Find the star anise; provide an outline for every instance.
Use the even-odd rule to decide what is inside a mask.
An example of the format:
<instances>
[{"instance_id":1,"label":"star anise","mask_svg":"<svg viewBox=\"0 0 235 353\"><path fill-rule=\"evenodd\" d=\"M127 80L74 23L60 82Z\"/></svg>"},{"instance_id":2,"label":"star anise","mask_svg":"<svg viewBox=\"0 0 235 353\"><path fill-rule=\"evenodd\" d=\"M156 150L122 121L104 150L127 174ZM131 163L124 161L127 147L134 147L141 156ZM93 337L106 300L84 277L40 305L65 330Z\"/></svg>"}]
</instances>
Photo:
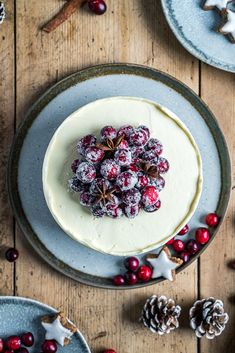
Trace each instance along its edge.
<instances>
[{"instance_id":1,"label":"star anise","mask_svg":"<svg viewBox=\"0 0 235 353\"><path fill-rule=\"evenodd\" d=\"M122 135L112 139L107 139L102 143L97 143L96 146L101 149L105 152L114 152L119 146L123 140L125 136L123 135Z\"/></svg>"},{"instance_id":2,"label":"star anise","mask_svg":"<svg viewBox=\"0 0 235 353\"><path fill-rule=\"evenodd\" d=\"M101 202L102 203L105 205L108 202L112 202L114 199L113 194L116 190L115 188L111 188L109 189L105 183L101 186L103 187L98 187L97 185L97 193L95 195L94 205L95 205Z\"/></svg>"},{"instance_id":3,"label":"star anise","mask_svg":"<svg viewBox=\"0 0 235 353\"><path fill-rule=\"evenodd\" d=\"M140 167L141 171L143 171L150 179L154 179L159 177L159 173L158 168L157 166L152 164L151 161L147 162L141 161L138 166Z\"/></svg>"}]
</instances>

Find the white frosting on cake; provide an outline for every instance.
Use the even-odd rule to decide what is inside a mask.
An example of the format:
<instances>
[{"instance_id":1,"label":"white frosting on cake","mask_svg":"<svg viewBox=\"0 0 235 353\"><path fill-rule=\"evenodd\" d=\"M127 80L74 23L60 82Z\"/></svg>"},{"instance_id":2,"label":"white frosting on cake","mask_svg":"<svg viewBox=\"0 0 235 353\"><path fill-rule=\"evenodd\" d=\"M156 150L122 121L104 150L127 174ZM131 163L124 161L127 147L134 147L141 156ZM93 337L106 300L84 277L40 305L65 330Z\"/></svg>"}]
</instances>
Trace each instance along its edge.
<instances>
[{"instance_id":1,"label":"white frosting on cake","mask_svg":"<svg viewBox=\"0 0 235 353\"><path fill-rule=\"evenodd\" d=\"M45 198L52 215L64 231L74 239L81 243L98 251L114 255L125 256L132 254L139 254L153 249L164 244L171 238L187 223L194 213L200 197L202 186L202 168L200 154L193 137L183 123L169 110L145 99L124 97L114 97L96 101L85 106L75 112L62 123L55 133L48 147L43 164L43 185ZM101 128L106 125L112 125L117 128L128 123L133 126L144 125L150 127L151 137L157 137L163 144L163 157L167 158L170 164L170 169L164 176L166 183L165 188L160 192L161 208L153 213L147 213L142 210L135 219L129 219L125 217L114 219L107 217L96 219L91 215L87 209L79 204L79 193L75 193L68 190L68 180L72 175L70 168L72 161L77 158L76 145L77 141L85 135L92 133L98 135Z\"/></svg>"}]
</instances>

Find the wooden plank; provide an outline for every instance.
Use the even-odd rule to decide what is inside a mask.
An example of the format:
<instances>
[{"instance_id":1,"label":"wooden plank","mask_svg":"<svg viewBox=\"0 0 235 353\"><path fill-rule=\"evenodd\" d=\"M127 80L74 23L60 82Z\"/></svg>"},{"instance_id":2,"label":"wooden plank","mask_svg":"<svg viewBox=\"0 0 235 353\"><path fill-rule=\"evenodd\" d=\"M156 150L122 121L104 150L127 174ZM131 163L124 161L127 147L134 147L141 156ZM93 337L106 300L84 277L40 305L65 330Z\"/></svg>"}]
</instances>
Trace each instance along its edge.
<instances>
[{"instance_id":1,"label":"wooden plank","mask_svg":"<svg viewBox=\"0 0 235 353\"><path fill-rule=\"evenodd\" d=\"M235 304L234 306L235 271L230 270L228 266L229 261L235 258L234 227L235 196L233 190L227 216L216 238L212 244L201 258L200 274L201 282L201 298L212 296L222 299L225 303L225 307L230 316L230 320L226 330L224 331L223 335L212 341L201 340L201 352L207 352L230 353L235 351L234 324L235 326ZM232 166L234 167L235 149L234 142L235 116L235 78L234 74L224 72L213 68L206 65L202 65L202 72L201 89L202 97L209 106L215 115L224 133L230 149ZM234 182L234 168L233 169L233 184Z\"/></svg>"},{"instance_id":2,"label":"wooden plank","mask_svg":"<svg viewBox=\"0 0 235 353\"><path fill-rule=\"evenodd\" d=\"M14 242L13 221L8 199L6 183L6 179L7 163L10 145L14 131L14 22L13 5L14 1L9 0L6 5L7 14L7 18L1 26L0 24L0 41L1 45L0 56L0 295L6 295L13 294L14 278L14 264L8 263L5 259L4 254L7 248L13 246Z\"/></svg>"},{"instance_id":3,"label":"wooden plank","mask_svg":"<svg viewBox=\"0 0 235 353\"><path fill-rule=\"evenodd\" d=\"M62 77L81 68L100 63L115 62L131 62L149 65L172 74L182 80L197 92L199 83L198 78L198 62L183 50L169 30L162 13L159 2L153 0L145 1L127 0L109 0L107 13L103 16L95 16L85 11L81 11L76 14L56 31L50 35L39 31L38 26L51 17L63 2L43 0L39 2L35 0L17 0L17 86L20 93L17 98L17 113L19 122L30 105L46 88ZM68 312L71 318L77 322L84 333L92 349L97 351L106 347L113 347L119 352L134 352L139 351L152 352L154 346L164 353L189 351L193 353L197 351L197 344L190 330L179 330L163 338L150 334L139 325L138 320L141 308L146 297L154 293L163 294L174 297L185 308L182 320L182 325L187 326L187 310L189 303L197 298L197 267L196 263L183 273L178 276L177 281L173 284L167 282L156 286L138 290L121 292L96 289L80 285L55 272L41 260L18 234L17 239L17 245L20 249L23 260L17 263L17 294L32 297L57 307L63 306Z\"/></svg>"}]
</instances>

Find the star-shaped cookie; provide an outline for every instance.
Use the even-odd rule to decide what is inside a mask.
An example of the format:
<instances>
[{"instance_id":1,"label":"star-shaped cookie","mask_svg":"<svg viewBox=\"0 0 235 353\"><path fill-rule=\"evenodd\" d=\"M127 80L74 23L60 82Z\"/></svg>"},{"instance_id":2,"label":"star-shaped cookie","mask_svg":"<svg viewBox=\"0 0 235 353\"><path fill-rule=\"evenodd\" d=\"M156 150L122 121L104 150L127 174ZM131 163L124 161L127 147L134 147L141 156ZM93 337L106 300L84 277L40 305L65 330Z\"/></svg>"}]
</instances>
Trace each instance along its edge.
<instances>
[{"instance_id":1,"label":"star-shaped cookie","mask_svg":"<svg viewBox=\"0 0 235 353\"><path fill-rule=\"evenodd\" d=\"M50 317L52 316L44 316L41 320L42 325L46 331L45 339L49 340L55 340L62 346L68 345L74 333L77 331L77 327L69 320L65 317L64 313L60 312L56 316Z\"/></svg>"},{"instance_id":2,"label":"star-shaped cookie","mask_svg":"<svg viewBox=\"0 0 235 353\"><path fill-rule=\"evenodd\" d=\"M230 40L234 43L235 43L235 12L232 11L228 9L224 9L222 12L222 15L224 19L226 22L219 28L219 32L225 35L229 35Z\"/></svg>"},{"instance_id":3,"label":"star-shaped cookie","mask_svg":"<svg viewBox=\"0 0 235 353\"><path fill-rule=\"evenodd\" d=\"M204 10L211 10L215 8L217 8L219 10L225 9L226 8L228 3L232 2L234 0L206 0L203 7Z\"/></svg>"},{"instance_id":4,"label":"star-shaped cookie","mask_svg":"<svg viewBox=\"0 0 235 353\"><path fill-rule=\"evenodd\" d=\"M175 277L175 269L183 263L184 262L180 259L175 257L172 257L169 249L165 245L157 256L156 254L151 254L147 255L146 259L151 265L153 270L152 274L152 278L156 278L163 277L171 281L173 281Z\"/></svg>"}]
</instances>

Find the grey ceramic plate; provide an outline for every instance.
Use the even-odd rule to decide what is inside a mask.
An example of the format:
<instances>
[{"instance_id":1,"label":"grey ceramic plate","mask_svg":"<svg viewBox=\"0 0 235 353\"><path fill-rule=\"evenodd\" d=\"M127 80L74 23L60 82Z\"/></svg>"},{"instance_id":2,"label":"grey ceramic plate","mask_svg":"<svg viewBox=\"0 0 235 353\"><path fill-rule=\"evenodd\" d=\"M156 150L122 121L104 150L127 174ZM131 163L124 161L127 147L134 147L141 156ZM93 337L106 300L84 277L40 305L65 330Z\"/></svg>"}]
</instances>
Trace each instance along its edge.
<instances>
[{"instance_id":1,"label":"grey ceramic plate","mask_svg":"<svg viewBox=\"0 0 235 353\"><path fill-rule=\"evenodd\" d=\"M205 11L201 8L205 0L161 0L164 13L169 24L173 32L182 45L194 56L208 64L227 71L235 72L235 45L230 42L228 38L216 32L221 23L221 17L216 10L209 11ZM235 6L233 8L235 11Z\"/></svg>"},{"instance_id":2,"label":"grey ceramic plate","mask_svg":"<svg viewBox=\"0 0 235 353\"><path fill-rule=\"evenodd\" d=\"M56 310L51 307L36 301L29 299L18 297L4 296L0 298L0 316L1 320L0 329L0 337L4 339L8 336L13 335L18 335L29 331L33 333L35 338L35 344L30 351L32 353L37 353L41 351L40 348L45 338L45 331L41 325L40 318L45 315L52 315L57 312ZM89 348L84 338L80 332L74 333L74 335L69 345L65 347L60 347L58 344L58 352L71 353L91 353Z\"/></svg>"},{"instance_id":3,"label":"grey ceramic plate","mask_svg":"<svg viewBox=\"0 0 235 353\"><path fill-rule=\"evenodd\" d=\"M12 206L21 230L34 248L46 261L58 270L80 282L96 286L108 288L118 288L113 286L111 279L114 275L124 271L123 264L123 258L101 254L78 243L65 234L56 223L50 213L45 202L42 187L42 165L46 149L54 132L67 116L80 107L99 98L114 96L133 96L146 98L159 103L167 107L179 116L192 133L199 147L202 157L204 182L201 200L196 212L190 222L192 233L195 228L203 224L202 220L206 213L217 210L222 219L227 208L230 192L231 172L229 156L225 140L214 117L204 104L190 89L171 77L158 71L146 67L124 64L112 64L88 68L81 71L59 82L45 93L35 104L31 109L19 129L12 148L9 166L9 189ZM148 285L161 281L163 279L151 280ZM131 288L147 285L141 283ZM179 271L185 268L186 265L181 267Z\"/></svg>"}]
</instances>

